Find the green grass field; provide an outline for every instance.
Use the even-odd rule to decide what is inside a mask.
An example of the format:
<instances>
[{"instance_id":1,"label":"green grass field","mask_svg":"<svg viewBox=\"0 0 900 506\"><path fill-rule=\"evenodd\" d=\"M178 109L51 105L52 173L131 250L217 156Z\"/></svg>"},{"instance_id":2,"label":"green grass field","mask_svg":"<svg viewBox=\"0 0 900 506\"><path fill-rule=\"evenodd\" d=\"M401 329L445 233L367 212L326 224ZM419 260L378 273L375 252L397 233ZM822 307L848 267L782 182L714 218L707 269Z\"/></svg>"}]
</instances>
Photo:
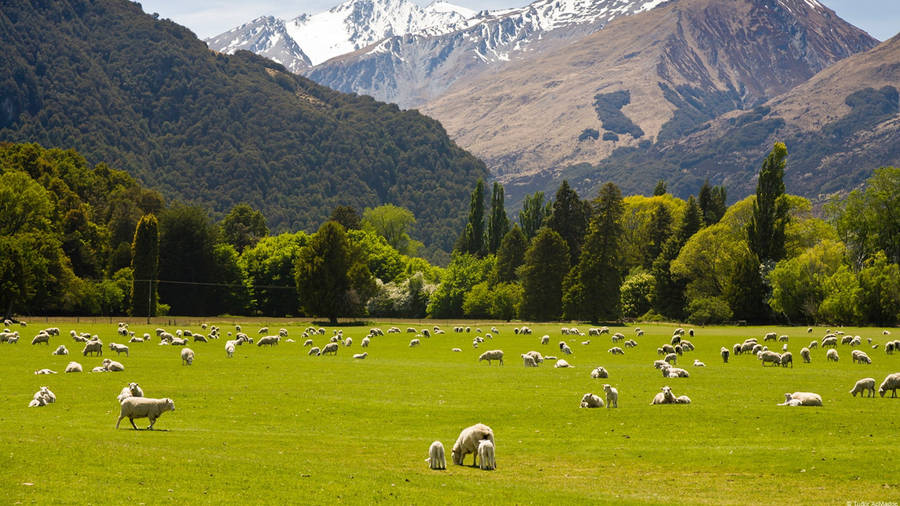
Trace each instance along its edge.
<instances>
[{"instance_id":1,"label":"green grass field","mask_svg":"<svg viewBox=\"0 0 900 506\"><path fill-rule=\"evenodd\" d=\"M390 334L372 339L367 360L352 360L368 327L343 327L355 343L332 357L308 357L300 335L307 322L265 321L274 332L285 326L294 342L267 349L245 344L228 360L222 340L189 345L197 353L193 366L181 366L178 347L131 343L131 357L120 356L125 372L62 374L69 360L79 361L89 372L102 358L80 356L82 346L67 336L70 329L99 334L105 344L125 341L115 334L115 323L31 322L17 345L0 344L0 487L3 503L355 503L394 502L403 504L496 503L572 504L583 503L845 504L849 501L900 501L900 398L853 399L848 393L856 380L900 371L900 355L871 349L865 338L880 344L890 339L874 328L844 328L845 333L861 335L873 365L852 364L849 346L839 346L840 363L827 363L822 349L812 350L812 364L803 364L798 350L826 333L823 327L808 335L805 328L721 327L697 328L694 351L678 360L692 377L666 380L653 366L657 347L670 339L674 325L641 325L646 334L623 356L609 355L610 337L561 336L560 325L533 325L534 335L514 336L512 325L498 324L500 335L473 350L471 334L453 334L451 322L439 322L448 333L422 340L420 348L408 348L412 333ZM130 381L139 382L148 397L172 397L177 411L162 415L153 431L133 431L126 419L119 430L113 430L119 411L116 395ZM744 354L723 365L718 349L771 330L789 335L795 368L763 367L755 357ZM487 471L450 464L449 451L461 429L478 422L495 430L497 470ZM554 369L550 360L537 369L523 367L519 354L532 350L558 356L557 342L565 339L574 351L571 369ZM578 409L584 392L601 394L604 381L619 389L619 409ZM785 391L818 392L825 401L822 408L779 408ZM424 459L432 440L443 441L450 466L446 471L430 471ZM664 384L694 400L691 405L649 406L651 400ZM55 392L59 401L43 408L26 408L31 396L43 384ZM37 330L56 325L63 332L46 346L29 344ZM505 367L477 362L478 354L489 349L505 350ZM157 327L201 329L182 325L130 325L140 335ZM611 372L608 380L591 380L589 372L600 364ZM69 358L49 355L61 343L70 348ZM244 330L254 338L261 322L244 323ZM32 371L47 367L61 374L36 377ZM632 327L612 327L630 338L635 336ZM435 322L395 324L425 329ZM551 335L550 346L539 345L541 334ZM706 363L706 368L691 367L694 357ZM231 322L220 322L223 331L232 330ZM322 346L331 332L315 339ZM373 324L387 330L391 322Z\"/></svg>"}]
</instances>

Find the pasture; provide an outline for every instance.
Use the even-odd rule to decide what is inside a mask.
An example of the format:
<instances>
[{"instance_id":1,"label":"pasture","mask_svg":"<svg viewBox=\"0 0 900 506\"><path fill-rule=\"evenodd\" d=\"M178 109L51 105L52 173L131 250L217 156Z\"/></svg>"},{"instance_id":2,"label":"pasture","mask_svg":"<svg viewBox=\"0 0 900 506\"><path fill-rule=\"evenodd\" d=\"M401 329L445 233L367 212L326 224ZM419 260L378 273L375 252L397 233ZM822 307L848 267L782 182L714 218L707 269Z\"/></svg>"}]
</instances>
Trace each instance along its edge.
<instances>
[{"instance_id":1,"label":"pasture","mask_svg":"<svg viewBox=\"0 0 900 506\"><path fill-rule=\"evenodd\" d=\"M201 330L199 325L131 324L132 331L154 335L151 343L130 343L130 357L116 357L107 344L128 341L115 333L116 323L31 322L17 344L0 344L0 488L7 503L375 503L530 503L543 504L618 503L813 504L900 500L900 398L854 398L848 393L858 379L872 376L879 385L887 374L900 371L900 353L886 355L882 343L899 335L883 336L880 328L843 328L844 333L861 336L873 365L852 364L849 346L839 345L840 362L826 362L823 349L812 349L812 364L804 364L798 350L826 334L823 326L808 334L805 327L696 327L695 350L679 357L678 366L690 371L690 378L665 379L653 365L659 345L669 342L675 324L643 324L644 336L636 337L632 327L610 327L639 343L621 356L610 355L611 336L562 336L559 324L532 324L533 335L515 335L511 324L433 322L379 322L363 327L340 327L355 343L332 356L309 357L300 335L309 322L266 320L272 335L285 326L294 342L266 348L245 344L227 359L223 345L234 322L208 320L222 328L222 340L188 344L197 354L192 366L181 366L179 346L159 346L154 328ZM161 416L153 431L132 431L127 419L115 430L119 407L116 396L129 381L139 382L147 397L172 397L176 410ZM480 421L495 431L497 470L487 471L450 463L450 450L460 430ZM724 365L718 350L769 331L789 335L794 368L763 367L753 355L734 356ZM603 397L603 382L619 390L619 409L578 409L582 395L590 391ZM98 334L105 344L104 357L84 357L68 330ZM812 391L824 397L824 407L779 407L785 392ZM537 368L524 368L519 355L530 350L564 358L575 367L555 370L551 359ZM125 372L62 374L72 359L88 371L107 357L124 363ZM441 440L447 452L448 470L431 471L424 460L433 440ZM649 405L664 384L693 400L691 405ZM410 349L407 327L429 328L436 323L447 332ZM57 394L57 402L41 408L26 408L33 393L44 384ZM359 344L371 325L387 330L393 324L405 332L375 337L366 351ZM29 344L39 328L60 327L48 346ZM480 352L502 348L505 366L477 362ZM473 350L476 326L486 332L495 325L501 333ZM601 364L611 373L609 379L591 379L590 371ZM262 322L243 323L243 330L255 339ZM68 346L70 356L50 356L59 343ZM564 357L556 344L564 339L575 353ZM329 327L325 336L314 336L315 346L324 346L333 331ZM454 334L453 325L471 325L472 333ZM33 375L40 368L56 369L57 375ZM364 361L350 358L364 350L370 355ZM539 345L541 335L550 334L550 345ZM692 367L694 358L706 363L705 368ZM865 338L882 345L872 350ZM782 344L766 343L778 352Z\"/></svg>"}]
</instances>

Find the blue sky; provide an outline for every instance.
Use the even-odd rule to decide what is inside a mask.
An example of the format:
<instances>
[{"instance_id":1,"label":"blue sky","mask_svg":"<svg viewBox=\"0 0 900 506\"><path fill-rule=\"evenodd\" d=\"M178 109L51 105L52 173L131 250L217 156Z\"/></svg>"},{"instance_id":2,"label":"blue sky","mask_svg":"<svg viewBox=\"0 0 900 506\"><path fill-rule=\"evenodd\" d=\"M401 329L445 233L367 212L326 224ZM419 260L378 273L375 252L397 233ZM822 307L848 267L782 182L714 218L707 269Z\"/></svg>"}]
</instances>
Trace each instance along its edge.
<instances>
[{"instance_id":1,"label":"blue sky","mask_svg":"<svg viewBox=\"0 0 900 506\"><path fill-rule=\"evenodd\" d=\"M283 18L292 18L303 13L317 13L339 4L343 0L266 0L249 2L240 0L142 0L141 3L146 13L158 12L162 18L169 18L191 29L201 38L213 36L262 15L272 15ZM866 31L875 38L883 41L900 31L900 0L818 0L849 22ZM451 2L474 10L516 7L528 4L529 0L512 1L496 0L485 1L460 0ZM414 2L423 6L429 4L429 0Z\"/></svg>"}]
</instances>

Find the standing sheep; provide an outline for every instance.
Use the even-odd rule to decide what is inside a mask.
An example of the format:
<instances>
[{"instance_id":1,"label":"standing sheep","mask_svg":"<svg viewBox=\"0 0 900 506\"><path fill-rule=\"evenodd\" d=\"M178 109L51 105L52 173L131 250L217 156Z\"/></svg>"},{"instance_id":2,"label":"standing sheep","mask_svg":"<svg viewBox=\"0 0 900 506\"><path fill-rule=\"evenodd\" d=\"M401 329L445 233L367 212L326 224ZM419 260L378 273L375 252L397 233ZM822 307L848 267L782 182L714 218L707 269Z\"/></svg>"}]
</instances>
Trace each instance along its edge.
<instances>
[{"instance_id":1,"label":"standing sheep","mask_svg":"<svg viewBox=\"0 0 900 506\"><path fill-rule=\"evenodd\" d=\"M328 343L322 348L321 355L331 354L336 356L339 347L337 343Z\"/></svg>"},{"instance_id":2,"label":"standing sheep","mask_svg":"<svg viewBox=\"0 0 900 506\"><path fill-rule=\"evenodd\" d=\"M730 353L728 348L724 347L720 348L720 353L724 363L728 363Z\"/></svg>"},{"instance_id":3,"label":"standing sheep","mask_svg":"<svg viewBox=\"0 0 900 506\"><path fill-rule=\"evenodd\" d=\"M445 470L446 468L445 453L443 445L440 441L434 441L429 448L429 456L426 460L429 464L431 470Z\"/></svg>"},{"instance_id":4,"label":"standing sheep","mask_svg":"<svg viewBox=\"0 0 900 506\"><path fill-rule=\"evenodd\" d=\"M194 351L189 348L183 348L181 352L182 365L186 365L191 366L194 359Z\"/></svg>"},{"instance_id":5,"label":"standing sheep","mask_svg":"<svg viewBox=\"0 0 900 506\"><path fill-rule=\"evenodd\" d=\"M478 360L479 362L487 360L490 366L492 360L498 360L501 366L503 365L503 350L490 350L485 352L480 355Z\"/></svg>"},{"instance_id":6,"label":"standing sheep","mask_svg":"<svg viewBox=\"0 0 900 506\"><path fill-rule=\"evenodd\" d=\"M95 353L101 356L103 351L102 342L98 341L90 341L86 343L84 348L82 352L84 356L88 356L89 354L93 355Z\"/></svg>"},{"instance_id":7,"label":"standing sheep","mask_svg":"<svg viewBox=\"0 0 900 506\"><path fill-rule=\"evenodd\" d=\"M580 408L597 408L604 407L604 403L602 399L598 396L594 394L590 393L586 393L583 397L580 404Z\"/></svg>"},{"instance_id":8,"label":"standing sheep","mask_svg":"<svg viewBox=\"0 0 900 506\"><path fill-rule=\"evenodd\" d=\"M540 342L542 345L546 345L549 344L550 336L548 335L544 335L543 337L542 335Z\"/></svg>"},{"instance_id":9,"label":"standing sheep","mask_svg":"<svg viewBox=\"0 0 900 506\"><path fill-rule=\"evenodd\" d=\"M118 355L123 352L126 353L126 356L129 356L129 350L128 346L112 342L108 345L111 351L115 351Z\"/></svg>"},{"instance_id":10,"label":"standing sheep","mask_svg":"<svg viewBox=\"0 0 900 506\"><path fill-rule=\"evenodd\" d=\"M885 379L881 384L878 391L880 396L883 398L888 389L892 391L892 399L897 397L896 389L900 387L900 372L888 375Z\"/></svg>"},{"instance_id":11,"label":"standing sheep","mask_svg":"<svg viewBox=\"0 0 900 506\"><path fill-rule=\"evenodd\" d=\"M344 340L343 345L346 347L351 347L353 342L352 339L353 338L348 337Z\"/></svg>"},{"instance_id":12,"label":"standing sheep","mask_svg":"<svg viewBox=\"0 0 900 506\"><path fill-rule=\"evenodd\" d=\"M479 442L478 450L477 451L481 470L492 470L496 469L496 466L494 450L494 445L492 441L487 439L484 439Z\"/></svg>"},{"instance_id":13,"label":"standing sheep","mask_svg":"<svg viewBox=\"0 0 900 506\"><path fill-rule=\"evenodd\" d=\"M792 353L790 352L786 352L781 355L780 365L785 368L789 362L791 366L792 369L793 367Z\"/></svg>"},{"instance_id":14,"label":"standing sheep","mask_svg":"<svg viewBox=\"0 0 900 506\"><path fill-rule=\"evenodd\" d=\"M850 393L855 397L857 393L860 393L860 397L865 396L865 393L868 392L872 395L868 395L874 398L875 394L875 383L876 383L874 378L863 378L856 382L853 388L849 393Z\"/></svg>"},{"instance_id":15,"label":"standing sheep","mask_svg":"<svg viewBox=\"0 0 900 506\"><path fill-rule=\"evenodd\" d=\"M366 348L369 346L370 342L370 338L368 337L364 337L361 342L361 347Z\"/></svg>"},{"instance_id":16,"label":"standing sheep","mask_svg":"<svg viewBox=\"0 0 900 506\"><path fill-rule=\"evenodd\" d=\"M278 345L281 337L272 335L273 336L265 336L259 339L256 346L260 347L265 345L272 346Z\"/></svg>"},{"instance_id":17,"label":"standing sheep","mask_svg":"<svg viewBox=\"0 0 900 506\"><path fill-rule=\"evenodd\" d=\"M50 335L42 331L36 335L30 344L34 345L42 343L49 345L49 341Z\"/></svg>"},{"instance_id":18,"label":"standing sheep","mask_svg":"<svg viewBox=\"0 0 900 506\"><path fill-rule=\"evenodd\" d=\"M838 353L835 348L834 350L833 348L827 351L826 356L827 360L830 361L837 362L839 361L839 357Z\"/></svg>"},{"instance_id":19,"label":"standing sheep","mask_svg":"<svg viewBox=\"0 0 900 506\"><path fill-rule=\"evenodd\" d=\"M537 364L532 356L527 354L521 354L521 357L523 360L524 367L537 367Z\"/></svg>"},{"instance_id":20,"label":"standing sheep","mask_svg":"<svg viewBox=\"0 0 900 506\"><path fill-rule=\"evenodd\" d=\"M805 347L801 349L800 354L805 364L806 363L810 363L811 358L810 355L810 350L806 347Z\"/></svg>"},{"instance_id":21,"label":"standing sheep","mask_svg":"<svg viewBox=\"0 0 900 506\"><path fill-rule=\"evenodd\" d=\"M227 358L232 358L235 350L235 345L234 341L227 341L225 345L225 349Z\"/></svg>"},{"instance_id":22,"label":"standing sheep","mask_svg":"<svg viewBox=\"0 0 900 506\"><path fill-rule=\"evenodd\" d=\"M604 384L603 389L606 395L606 400L607 408L617 408L618 392L615 388L608 384Z\"/></svg>"},{"instance_id":23,"label":"standing sheep","mask_svg":"<svg viewBox=\"0 0 900 506\"><path fill-rule=\"evenodd\" d=\"M476 452L480 441L487 440L494 442L494 434L491 428L483 424L479 423L462 430L457 440L452 448L451 455L452 462L456 465L463 465L465 456L471 453L473 454L473 468L476 464L475 460L478 456Z\"/></svg>"},{"instance_id":24,"label":"standing sheep","mask_svg":"<svg viewBox=\"0 0 900 506\"><path fill-rule=\"evenodd\" d=\"M312 355L318 356L320 353L320 349L317 347L313 347L309 350L308 355L309 356L314 356Z\"/></svg>"},{"instance_id":25,"label":"standing sheep","mask_svg":"<svg viewBox=\"0 0 900 506\"><path fill-rule=\"evenodd\" d=\"M420 345L420 340L418 339L412 339L409 343L409 347L414 347Z\"/></svg>"},{"instance_id":26,"label":"standing sheep","mask_svg":"<svg viewBox=\"0 0 900 506\"><path fill-rule=\"evenodd\" d=\"M120 414L115 427L117 430L122 419L127 417L135 430L137 430L137 426L133 423L135 418L149 418L150 424L146 430L152 430L157 419L165 412L175 410L174 403L172 399L167 398L159 399L140 397L130 397L125 399L121 403L121 407Z\"/></svg>"}]
</instances>

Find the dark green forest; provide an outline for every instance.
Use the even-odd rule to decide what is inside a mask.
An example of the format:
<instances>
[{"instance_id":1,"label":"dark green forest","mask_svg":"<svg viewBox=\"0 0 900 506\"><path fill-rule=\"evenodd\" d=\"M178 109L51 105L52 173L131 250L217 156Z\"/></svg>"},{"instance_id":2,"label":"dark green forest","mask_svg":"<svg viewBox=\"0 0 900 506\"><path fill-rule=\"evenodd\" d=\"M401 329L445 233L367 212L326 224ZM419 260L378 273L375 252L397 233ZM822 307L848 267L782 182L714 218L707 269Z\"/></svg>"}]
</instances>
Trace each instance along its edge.
<instances>
[{"instance_id":1,"label":"dark green forest","mask_svg":"<svg viewBox=\"0 0 900 506\"><path fill-rule=\"evenodd\" d=\"M484 164L452 143L439 123L414 111L403 111L367 97L339 93L292 74L279 65L245 51L232 56L212 52L186 28L141 12L141 5L124 0L71 0L36 2L4 1L0 16L0 141L39 143L44 146L78 150L91 165L103 162L130 173L136 180L171 199L201 206L217 221L235 205L243 201L264 212L272 231L314 230L340 203L361 209L391 202L411 210L418 219L414 237L428 245L427 256L438 250L449 251L466 214L463 203L474 180L487 175Z\"/></svg>"}]
</instances>

